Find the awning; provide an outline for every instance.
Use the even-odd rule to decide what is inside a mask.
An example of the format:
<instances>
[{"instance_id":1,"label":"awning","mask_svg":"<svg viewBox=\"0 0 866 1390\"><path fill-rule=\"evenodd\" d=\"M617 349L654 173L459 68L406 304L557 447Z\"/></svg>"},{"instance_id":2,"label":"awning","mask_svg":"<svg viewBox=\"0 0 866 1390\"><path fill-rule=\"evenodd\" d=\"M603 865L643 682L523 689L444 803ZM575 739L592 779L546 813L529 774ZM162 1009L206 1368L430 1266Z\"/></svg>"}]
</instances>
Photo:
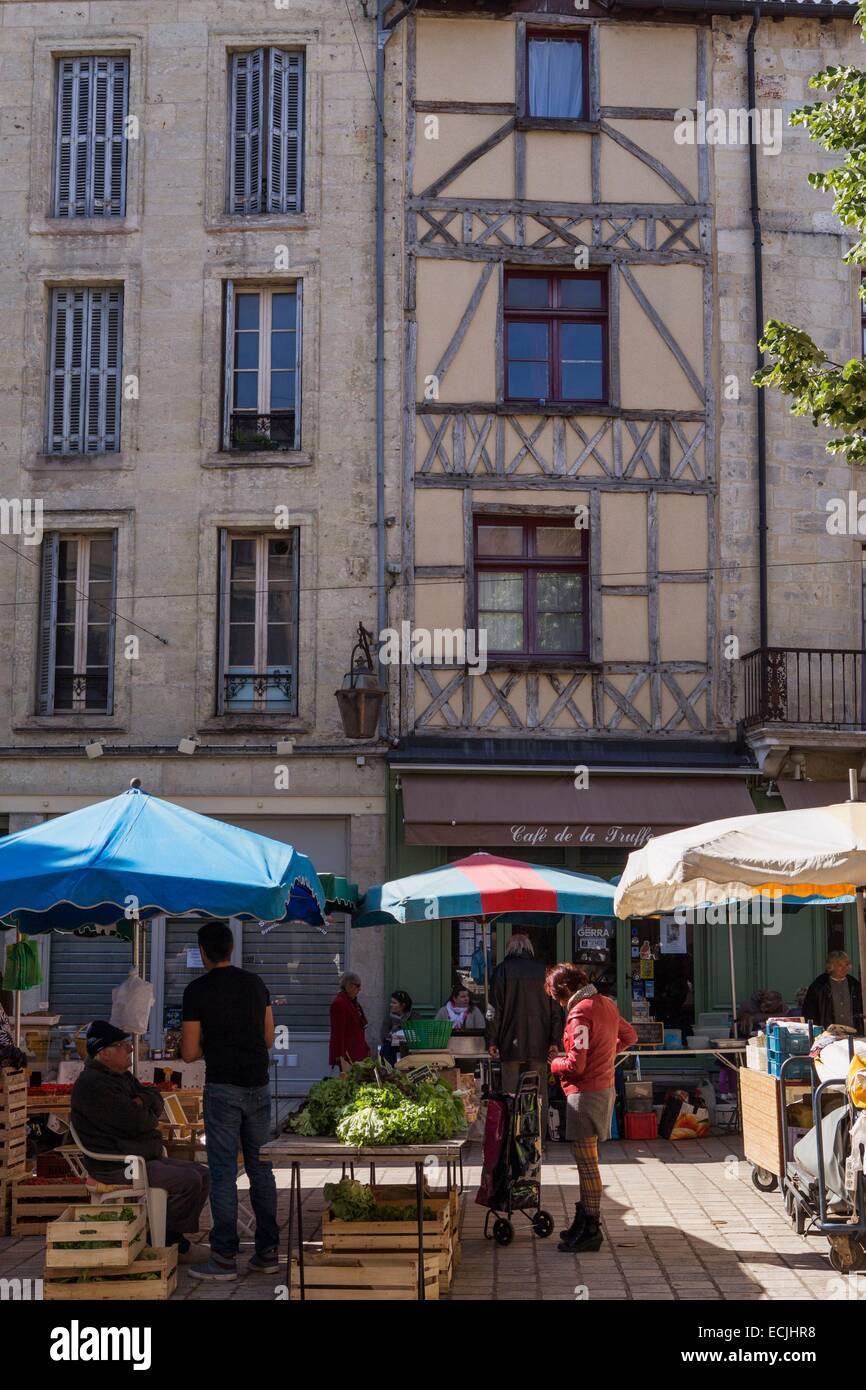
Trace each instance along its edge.
<instances>
[{"instance_id":1,"label":"awning","mask_svg":"<svg viewBox=\"0 0 866 1390\"><path fill-rule=\"evenodd\" d=\"M457 773L432 774L403 772L401 778L406 843L476 847L496 845L527 846L574 846L638 849L656 834L710 820L753 813L755 808L744 781L734 778L608 776L590 773L587 787L575 787L576 778L568 774L540 775Z\"/></svg>"},{"instance_id":2,"label":"awning","mask_svg":"<svg viewBox=\"0 0 866 1390\"><path fill-rule=\"evenodd\" d=\"M817 807L840 804L849 800L849 785L847 780L812 781L787 779L778 781L777 784L785 810L809 809ZM859 798L866 802L866 783L859 781Z\"/></svg>"}]
</instances>

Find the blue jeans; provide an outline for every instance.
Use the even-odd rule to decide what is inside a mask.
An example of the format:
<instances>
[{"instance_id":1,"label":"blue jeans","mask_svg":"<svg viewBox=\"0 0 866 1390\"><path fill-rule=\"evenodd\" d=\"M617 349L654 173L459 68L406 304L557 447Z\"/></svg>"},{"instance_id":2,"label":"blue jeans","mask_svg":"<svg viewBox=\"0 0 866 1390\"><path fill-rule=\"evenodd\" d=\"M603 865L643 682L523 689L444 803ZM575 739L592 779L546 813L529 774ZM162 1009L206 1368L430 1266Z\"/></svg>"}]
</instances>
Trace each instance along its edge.
<instances>
[{"instance_id":1,"label":"blue jeans","mask_svg":"<svg viewBox=\"0 0 866 1390\"><path fill-rule=\"evenodd\" d=\"M270 1253L278 1248L277 1196L272 1164L261 1161L259 1149L270 1137L270 1095L268 1086L246 1088L228 1084L206 1084L204 1088L204 1115L207 1151L211 1182L210 1198L213 1220L210 1243L213 1252L226 1259L234 1259L239 1249L237 1226L237 1153L242 1150L245 1168L250 1181L251 1203L256 1221L255 1247L258 1254Z\"/></svg>"}]
</instances>

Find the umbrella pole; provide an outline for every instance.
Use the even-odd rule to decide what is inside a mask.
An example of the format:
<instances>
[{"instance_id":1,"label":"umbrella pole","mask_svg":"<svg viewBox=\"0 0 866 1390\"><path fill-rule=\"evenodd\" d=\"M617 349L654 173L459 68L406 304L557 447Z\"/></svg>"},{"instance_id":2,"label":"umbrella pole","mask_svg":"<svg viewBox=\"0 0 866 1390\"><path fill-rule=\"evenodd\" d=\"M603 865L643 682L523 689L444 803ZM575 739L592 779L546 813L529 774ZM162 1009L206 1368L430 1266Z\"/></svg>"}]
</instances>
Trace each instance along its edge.
<instances>
[{"instance_id":1,"label":"umbrella pole","mask_svg":"<svg viewBox=\"0 0 866 1390\"><path fill-rule=\"evenodd\" d=\"M859 963L859 977L862 981L866 965L866 912L864 912L864 890L863 886L858 886L855 893ZM849 801L859 801L859 790L858 769L849 767Z\"/></svg>"},{"instance_id":2,"label":"umbrella pole","mask_svg":"<svg viewBox=\"0 0 866 1390\"><path fill-rule=\"evenodd\" d=\"M857 927L859 962L859 977L862 981L866 967L866 911L864 911L864 887L857 887L856 892Z\"/></svg>"},{"instance_id":3,"label":"umbrella pole","mask_svg":"<svg viewBox=\"0 0 866 1390\"><path fill-rule=\"evenodd\" d=\"M133 963L141 976L140 945L140 927L137 914L133 926ZM133 1075L137 1078L139 1074L140 1056L140 1042L138 1034L133 1034Z\"/></svg>"},{"instance_id":4,"label":"umbrella pole","mask_svg":"<svg viewBox=\"0 0 866 1390\"><path fill-rule=\"evenodd\" d=\"M730 970L730 977L732 1004L732 1019L733 1037L738 1038L737 1023L737 1008L735 962L733 934L733 927L730 915L730 906L727 911L728 921L728 935Z\"/></svg>"},{"instance_id":5,"label":"umbrella pole","mask_svg":"<svg viewBox=\"0 0 866 1390\"><path fill-rule=\"evenodd\" d=\"M484 982L485 1004L485 1018L489 1005L489 991L488 938L487 933L488 923L486 917L482 917L482 946L484 958Z\"/></svg>"},{"instance_id":6,"label":"umbrella pole","mask_svg":"<svg viewBox=\"0 0 866 1390\"><path fill-rule=\"evenodd\" d=\"M20 1049L21 1039L21 1019L22 1015L21 990L15 991L13 1017L14 1015L14 1040L16 1048ZM15 942L20 944L21 938L20 931L16 931Z\"/></svg>"}]
</instances>

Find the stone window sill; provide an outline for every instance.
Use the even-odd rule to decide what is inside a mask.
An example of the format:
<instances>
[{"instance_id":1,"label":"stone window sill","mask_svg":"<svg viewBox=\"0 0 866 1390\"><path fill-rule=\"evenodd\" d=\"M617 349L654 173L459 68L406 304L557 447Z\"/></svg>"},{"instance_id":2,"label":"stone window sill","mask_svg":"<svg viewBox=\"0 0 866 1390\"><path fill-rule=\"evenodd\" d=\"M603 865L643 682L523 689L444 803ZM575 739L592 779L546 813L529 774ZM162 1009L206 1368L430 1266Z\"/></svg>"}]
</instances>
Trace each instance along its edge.
<instances>
[{"instance_id":1,"label":"stone window sill","mask_svg":"<svg viewBox=\"0 0 866 1390\"><path fill-rule=\"evenodd\" d=\"M256 467L273 467L277 466L289 468L312 466L314 461L310 454L302 450L272 451L259 451L227 450L210 454L201 462L204 468L235 468L245 470Z\"/></svg>"},{"instance_id":2,"label":"stone window sill","mask_svg":"<svg viewBox=\"0 0 866 1390\"><path fill-rule=\"evenodd\" d=\"M54 471L85 470L89 472L96 470L130 470L133 466L132 461L122 452L98 454L50 454L40 453L29 463L25 462L23 466L32 471Z\"/></svg>"},{"instance_id":3,"label":"stone window sill","mask_svg":"<svg viewBox=\"0 0 866 1390\"><path fill-rule=\"evenodd\" d=\"M91 217L69 218L37 216L31 219L29 231L31 235L50 236L62 236L127 235L140 233L141 227L139 217L132 215L121 217Z\"/></svg>"}]
</instances>

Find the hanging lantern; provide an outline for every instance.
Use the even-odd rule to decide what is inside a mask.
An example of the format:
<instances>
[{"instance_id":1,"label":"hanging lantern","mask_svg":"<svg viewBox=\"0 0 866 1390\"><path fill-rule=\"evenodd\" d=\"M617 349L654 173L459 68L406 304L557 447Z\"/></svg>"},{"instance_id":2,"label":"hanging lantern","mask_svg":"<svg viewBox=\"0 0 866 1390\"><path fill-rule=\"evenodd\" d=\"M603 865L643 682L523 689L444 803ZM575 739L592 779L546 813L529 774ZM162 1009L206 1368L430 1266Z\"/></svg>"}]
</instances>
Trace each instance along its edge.
<instances>
[{"instance_id":1,"label":"hanging lantern","mask_svg":"<svg viewBox=\"0 0 866 1390\"><path fill-rule=\"evenodd\" d=\"M350 655L350 670L345 675L342 688L335 693L340 711L344 732L347 738L368 740L375 738L378 727L382 703L388 691L380 685L378 673L374 665L370 644L373 635L359 622L358 637Z\"/></svg>"}]
</instances>

